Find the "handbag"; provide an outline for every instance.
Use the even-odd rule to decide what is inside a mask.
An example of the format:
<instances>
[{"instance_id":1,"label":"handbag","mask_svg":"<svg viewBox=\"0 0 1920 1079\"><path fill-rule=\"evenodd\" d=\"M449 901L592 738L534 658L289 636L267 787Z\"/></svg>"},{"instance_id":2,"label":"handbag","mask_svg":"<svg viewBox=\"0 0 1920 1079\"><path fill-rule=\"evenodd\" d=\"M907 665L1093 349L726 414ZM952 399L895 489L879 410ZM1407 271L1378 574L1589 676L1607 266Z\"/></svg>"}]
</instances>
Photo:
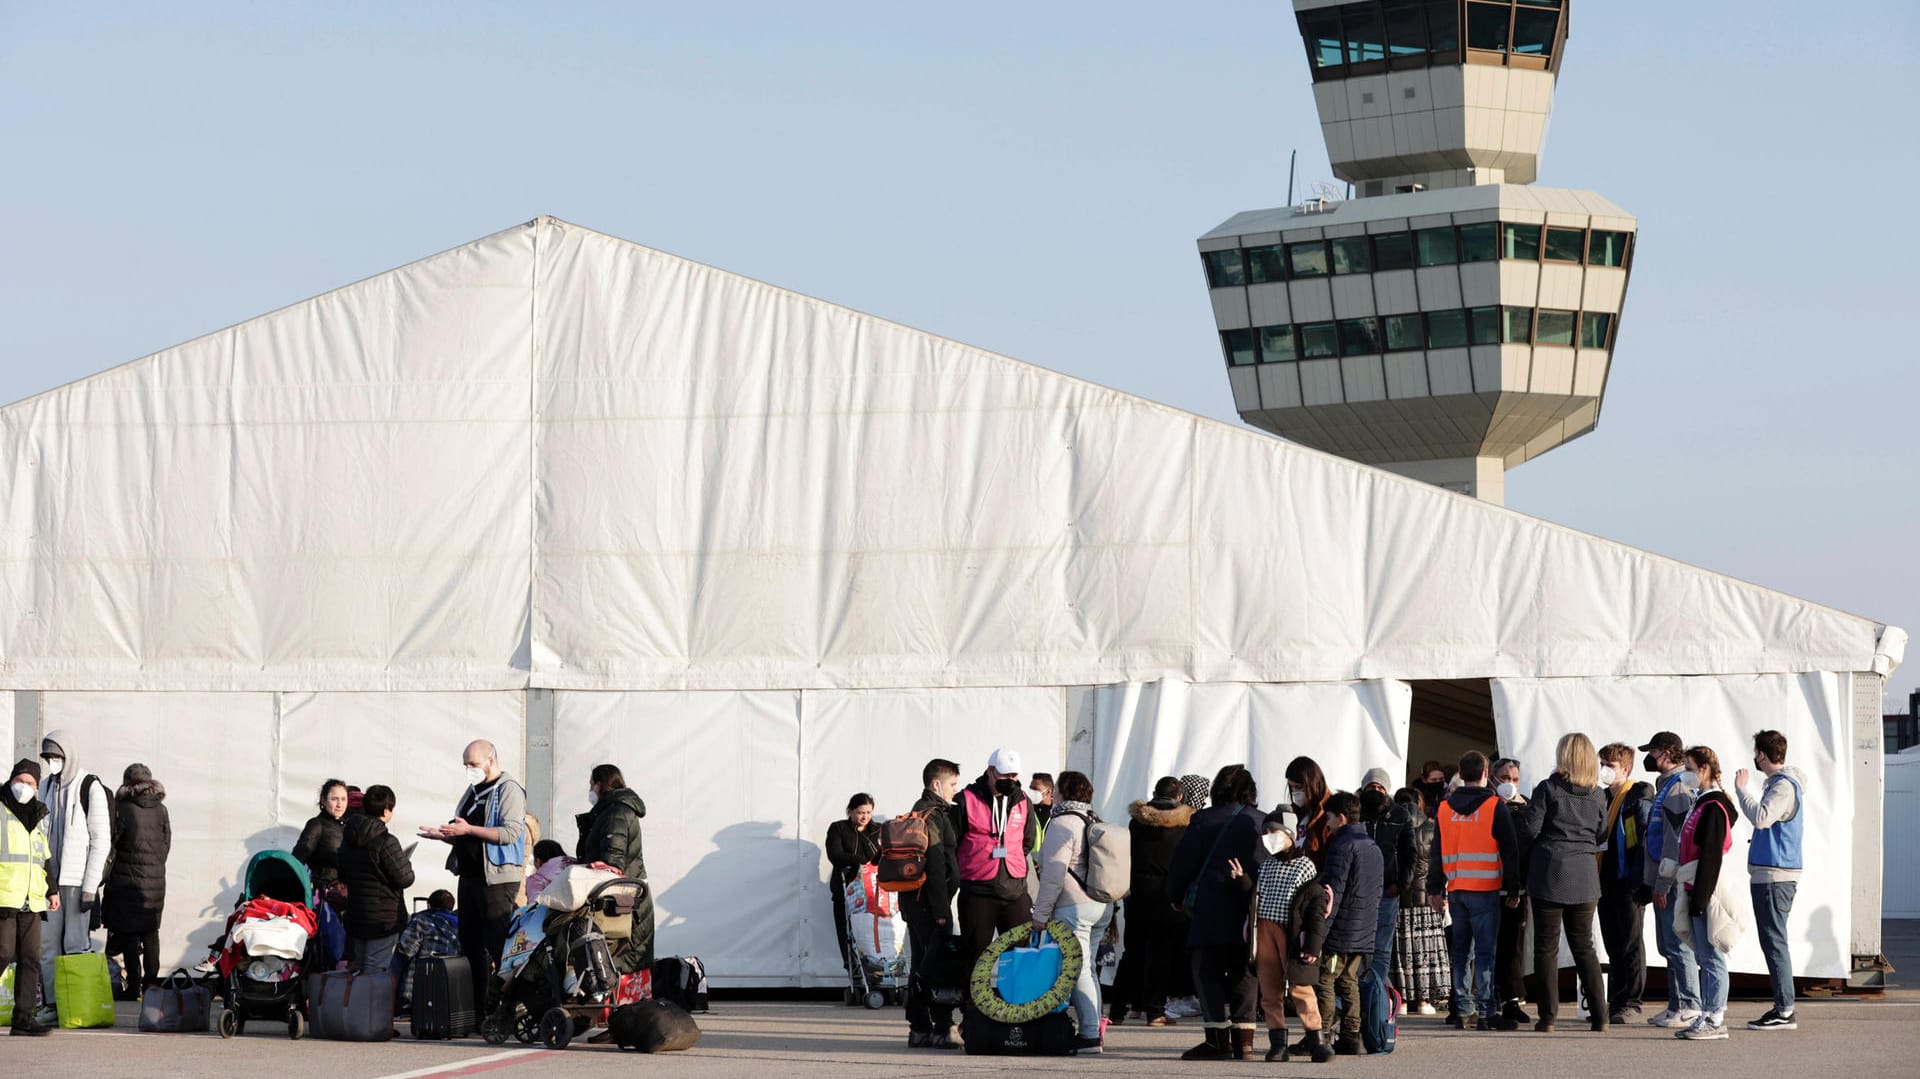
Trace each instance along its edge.
<instances>
[{"instance_id":1,"label":"handbag","mask_svg":"<svg viewBox=\"0 0 1920 1079\"><path fill-rule=\"evenodd\" d=\"M137 1029L143 1032L170 1033L205 1032L209 1030L212 994L208 988L195 982L186 970L177 968L158 985L147 988L142 995Z\"/></svg>"}]
</instances>

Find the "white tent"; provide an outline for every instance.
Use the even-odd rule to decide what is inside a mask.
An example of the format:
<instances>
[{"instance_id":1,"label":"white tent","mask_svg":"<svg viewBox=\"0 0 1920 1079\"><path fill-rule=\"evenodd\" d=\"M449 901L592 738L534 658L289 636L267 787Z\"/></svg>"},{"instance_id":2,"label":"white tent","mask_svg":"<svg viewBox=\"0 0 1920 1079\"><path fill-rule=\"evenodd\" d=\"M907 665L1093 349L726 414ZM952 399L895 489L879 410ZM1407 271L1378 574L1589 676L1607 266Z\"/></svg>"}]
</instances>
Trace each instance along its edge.
<instances>
[{"instance_id":1,"label":"white tent","mask_svg":"<svg viewBox=\"0 0 1920 1079\"><path fill-rule=\"evenodd\" d=\"M489 734L550 816L584 810L585 771L600 760L619 762L649 804L649 868L661 902L661 948L703 955L721 984L814 984L838 978L818 839L855 788L902 809L929 755L977 764L1002 741L1039 763L1088 769L1110 808L1142 794L1155 775L1247 759L1272 787L1287 757L1307 751L1348 784L1369 764L1405 768L1411 679L1493 678L1500 728L1535 773L1566 723L1634 740L1692 709L1729 744L1765 720L1821 754L1827 801L1844 815L1854 807L1856 701L1900 660L1900 631L544 217L0 410L0 687L19 690L16 740L62 725L82 741L79 760L105 772L143 758L169 787L177 845L166 934L174 949L221 909L246 850L289 842L326 775L395 786L402 825L441 820L458 792L458 745ZM1839 825L1820 844L1828 888L1803 891L1806 972L1844 975L1860 875ZM422 889L435 878L436 852L421 850Z\"/></svg>"}]
</instances>

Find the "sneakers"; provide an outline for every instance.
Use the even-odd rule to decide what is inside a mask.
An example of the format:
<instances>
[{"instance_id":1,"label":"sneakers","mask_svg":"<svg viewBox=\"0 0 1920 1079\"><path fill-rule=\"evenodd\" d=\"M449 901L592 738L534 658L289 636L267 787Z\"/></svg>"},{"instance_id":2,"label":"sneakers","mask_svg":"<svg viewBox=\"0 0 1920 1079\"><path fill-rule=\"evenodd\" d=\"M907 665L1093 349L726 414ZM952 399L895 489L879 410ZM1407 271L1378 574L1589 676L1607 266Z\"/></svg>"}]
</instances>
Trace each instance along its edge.
<instances>
[{"instance_id":1,"label":"sneakers","mask_svg":"<svg viewBox=\"0 0 1920 1079\"><path fill-rule=\"evenodd\" d=\"M1164 1008L1164 1014L1170 1018L1196 1018L1202 1014L1196 997L1169 999Z\"/></svg>"},{"instance_id":2,"label":"sneakers","mask_svg":"<svg viewBox=\"0 0 1920 1079\"><path fill-rule=\"evenodd\" d=\"M1099 1038L1082 1038L1076 1037L1072 1044L1072 1052L1076 1055L1100 1055L1103 1051L1103 1041Z\"/></svg>"},{"instance_id":3,"label":"sneakers","mask_svg":"<svg viewBox=\"0 0 1920 1079\"><path fill-rule=\"evenodd\" d=\"M1416 1013L1423 1016L1432 1016L1438 1013L1433 1004L1422 1001L1416 1009Z\"/></svg>"},{"instance_id":4,"label":"sneakers","mask_svg":"<svg viewBox=\"0 0 1920 1079\"><path fill-rule=\"evenodd\" d=\"M1790 1011L1782 1013L1775 1009L1770 1009L1758 1019L1747 1024L1747 1029L1765 1031L1788 1030L1797 1030L1794 1012Z\"/></svg>"},{"instance_id":5,"label":"sneakers","mask_svg":"<svg viewBox=\"0 0 1920 1079\"><path fill-rule=\"evenodd\" d=\"M961 1043L955 1040L949 1032L943 1031L932 1034L928 1048L936 1050L957 1050L962 1048Z\"/></svg>"},{"instance_id":6,"label":"sneakers","mask_svg":"<svg viewBox=\"0 0 1920 1079\"><path fill-rule=\"evenodd\" d=\"M1692 1026L1676 1033L1675 1037L1684 1040L1727 1040L1729 1036L1723 1022L1714 1022L1710 1016L1702 1014Z\"/></svg>"},{"instance_id":7,"label":"sneakers","mask_svg":"<svg viewBox=\"0 0 1920 1079\"><path fill-rule=\"evenodd\" d=\"M1678 1030L1689 1029L1699 1021L1703 1013L1696 1010L1689 1009L1676 1012L1666 1011L1649 1020L1649 1024L1662 1028Z\"/></svg>"}]
</instances>

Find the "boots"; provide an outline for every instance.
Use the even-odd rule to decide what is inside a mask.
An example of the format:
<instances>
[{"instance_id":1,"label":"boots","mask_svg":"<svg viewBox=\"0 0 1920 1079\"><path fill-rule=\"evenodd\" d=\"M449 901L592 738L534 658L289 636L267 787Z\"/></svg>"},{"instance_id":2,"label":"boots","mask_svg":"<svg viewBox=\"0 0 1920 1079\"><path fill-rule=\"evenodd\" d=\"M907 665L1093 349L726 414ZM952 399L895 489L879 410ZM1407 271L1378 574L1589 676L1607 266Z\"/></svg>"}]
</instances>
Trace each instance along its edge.
<instances>
[{"instance_id":1,"label":"boots","mask_svg":"<svg viewBox=\"0 0 1920 1079\"><path fill-rule=\"evenodd\" d=\"M1236 1026L1232 1031L1232 1057L1236 1060L1252 1059L1257 1038L1255 1029L1250 1026Z\"/></svg>"},{"instance_id":2,"label":"boots","mask_svg":"<svg viewBox=\"0 0 1920 1079\"><path fill-rule=\"evenodd\" d=\"M1269 1048L1264 1058L1266 1062L1288 1062L1290 1058L1289 1048L1286 1041L1286 1030L1282 1028L1268 1028Z\"/></svg>"},{"instance_id":3,"label":"boots","mask_svg":"<svg viewBox=\"0 0 1920 1079\"><path fill-rule=\"evenodd\" d=\"M1332 1060L1335 1055L1334 1049L1328 1041L1325 1031L1308 1031L1306 1037L1306 1052L1310 1054L1310 1058L1313 1063L1326 1063Z\"/></svg>"},{"instance_id":4,"label":"boots","mask_svg":"<svg viewBox=\"0 0 1920 1079\"><path fill-rule=\"evenodd\" d=\"M1181 1059L1188 1061L1211 1061L1231 1059L1233 1055L1233 1031L1229 1028L1219 1028L1208 1026L1203 1033L1206 1040L1183 1053Z\"/></svg>"}]
</instances>

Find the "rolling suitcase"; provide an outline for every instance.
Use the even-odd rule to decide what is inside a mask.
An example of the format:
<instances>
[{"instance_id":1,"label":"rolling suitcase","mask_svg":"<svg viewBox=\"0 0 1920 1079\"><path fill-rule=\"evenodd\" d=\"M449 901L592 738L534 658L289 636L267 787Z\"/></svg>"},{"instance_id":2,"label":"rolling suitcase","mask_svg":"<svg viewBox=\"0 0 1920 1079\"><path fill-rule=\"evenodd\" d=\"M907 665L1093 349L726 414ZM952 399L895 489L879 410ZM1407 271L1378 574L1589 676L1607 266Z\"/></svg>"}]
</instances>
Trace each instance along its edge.
<instances>
[{"instance_id":1,"label":"rolling suitcase","mask_svg":"<svg viewBox=\"0 0 1920 1079\"><path fill-rule=\"evenodd\" d=\"M477 1030L479 1018L474 999L470 962L465 957L421 956L415 960L412 985L412 1030L415 1038L444 1040L469 1037Z\"/></svg>"}]
</instances>

